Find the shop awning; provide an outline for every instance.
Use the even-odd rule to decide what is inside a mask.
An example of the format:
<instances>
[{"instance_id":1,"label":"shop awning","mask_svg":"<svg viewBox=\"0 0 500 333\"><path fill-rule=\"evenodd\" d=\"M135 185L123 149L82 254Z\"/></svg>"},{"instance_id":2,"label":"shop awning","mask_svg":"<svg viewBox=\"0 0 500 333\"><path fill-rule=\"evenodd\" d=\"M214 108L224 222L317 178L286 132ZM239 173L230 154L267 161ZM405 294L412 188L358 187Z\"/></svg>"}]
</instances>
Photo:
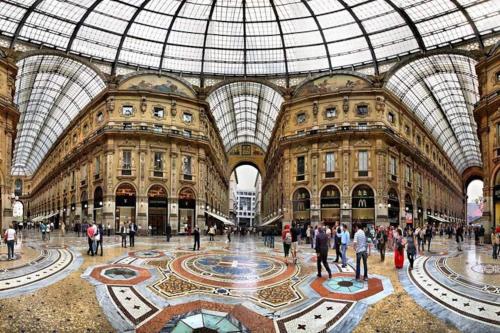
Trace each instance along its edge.
<instances>
[{"instance_id":1,"label":"shop awning","mask_svg":"<svg viewBox=\"0 0 500 333\"><path fill-rule=\"evenodd\" d=\"M450 223L450 222L440 217L436 216L429 215L428 218L431 218L441 223Z\"/></svg>"},{"instance_id":2,"label":"shop awning","mask_svg":"<svg viewBox=\"0 0 500 333\"><path fill-rule=\"evenodd\" d=\"M205 211L207 214L217 219L223 223L225 225L235 226L235 224L229 220L224 217L214 213L213 212Z\"/></svg>"},{"instance_id":3,"label":"shop awning","mask_svg":"<svg viewBox=\"0 0 500 333\"><path fill-rule=\"evenodd\" d=\"M266 226L273 224L273 223L278 221L279 219L283 218L283 215L279 215L277 216L276 216L267 221L266 221L259 225L259 227Z\"/></svg>"}]
</instances>

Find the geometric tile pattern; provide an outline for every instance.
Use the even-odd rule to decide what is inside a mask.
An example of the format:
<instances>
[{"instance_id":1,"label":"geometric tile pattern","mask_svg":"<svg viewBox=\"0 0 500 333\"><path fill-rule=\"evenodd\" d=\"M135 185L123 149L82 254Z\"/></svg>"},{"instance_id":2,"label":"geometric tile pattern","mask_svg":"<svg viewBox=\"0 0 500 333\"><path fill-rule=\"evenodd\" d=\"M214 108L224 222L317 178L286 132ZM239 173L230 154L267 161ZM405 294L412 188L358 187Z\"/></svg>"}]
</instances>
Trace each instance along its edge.
<instances>
[{"instance_id":1,"label":"geometric tile pattern","mask_svg":"<svg viewBox=\"0 0 500 333\"><path fill-rule=\"evenodd\" d=\"M347 314L355 302L340 300L332 300L323 298L305 309L284 318L280 319L276 322L277 330L279 332L326 332L332 329L341 318Z\"/></svg>"},{"instance_id":2,"label":"geometric tile pattern","mask_svg":"<svg viewBox=\"0 0 500 333\"><path fill-rule=\"evenodd\" d=\"M136 266L120 264L113 264L109 265L105 265L99 266L94 267L90 273L90 276L94 278L94 279L107 285L128 285L130 286L138 284L150 278L151 278L151 273L146 269Z\"/></svg>"},{"instance_id":3,"label":"geometric tile pattern","mask_svg":"<svg viewBox=\"0 0 500 333\"><path fill-rule=\"evenodd\" d=\"M413 284L419 288L422 292L434 301L449 309L450 310L468 318L493 325L500 325L500 304L476 298L453 289L439 281L432 275L429 272L426 266L430 258L426 257L418 257L414 264L414 270L407 270Z\"/></svg>"},{"instance_id":4,"label":"geometric tile pattern","mask_svg":"<svg viewBox=\"0 0 500 333\"><path fill-rule=\"evenodd\" d=\"M127 286L108 286L108 291L115 304L122 314L136 326L140 325L141 323L155 314L160 310L156 307L137 292L133 287Z\"/></svg>"}]
</instances>

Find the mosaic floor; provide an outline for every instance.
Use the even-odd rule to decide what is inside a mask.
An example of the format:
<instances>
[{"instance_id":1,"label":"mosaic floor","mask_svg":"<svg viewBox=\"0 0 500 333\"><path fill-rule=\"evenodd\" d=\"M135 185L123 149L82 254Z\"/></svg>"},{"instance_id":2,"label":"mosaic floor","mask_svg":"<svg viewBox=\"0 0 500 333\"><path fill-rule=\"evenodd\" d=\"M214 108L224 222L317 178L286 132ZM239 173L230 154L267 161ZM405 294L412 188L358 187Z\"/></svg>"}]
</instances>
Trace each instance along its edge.
<instances>
[{"instance_id":1,"label":"mosaic floor","mask_svg":"<svg viewBox=\"0 0 500 333\"><path fill-rule=\"evenodd\" d=\"M163 238L137 238L135 248L120 248L120 238L113 236L105 238L104 255L91 257L86 254L86 238L70 236L62 237L52 235L51 241L43 242L35 232L27 231L16 247L17 260L3 261L6 247L0 247L0 332L305 332L500 332L500 261L491 259L489 246L477 248L467 244L463 252L455 252L455 244L445 239L436 239L431 252L418 257L411 272L406 266L400 271L394 270L392 252L383 263L374 252L369 258L369 281L354 280L353 253L349 250L350 264L345 268L329 259L333 274L332 279L316 277L315 253L306 245L300 246L298 265L287 265L283 257L280 244L274 249L264 247L261 238L237 237L228 245L221 236L220 241L209 242L202 237L201 251L192 251L189 238L175 236L169 244Z\"/></svg>"}]
</instances>

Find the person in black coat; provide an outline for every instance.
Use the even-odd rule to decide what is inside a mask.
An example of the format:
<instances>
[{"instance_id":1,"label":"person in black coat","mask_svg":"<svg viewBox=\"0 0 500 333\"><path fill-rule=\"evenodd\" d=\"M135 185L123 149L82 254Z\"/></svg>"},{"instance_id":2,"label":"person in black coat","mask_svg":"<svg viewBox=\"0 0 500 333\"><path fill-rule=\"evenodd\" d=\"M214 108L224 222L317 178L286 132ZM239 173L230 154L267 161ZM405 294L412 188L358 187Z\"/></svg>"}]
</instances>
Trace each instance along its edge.
<instances>
[{"instance_id":1,"label":"person in black coat","mask_svg":"<svg viewBox=\"0 0 500 333\"><path fill-rule=\"evenodd\" d=\"M201 249L200 248L200 232L198 227L196 227L193 233L194 235L194 242L193 251Z\"/></svg>"},{"instance_id":2,"label":"person in black coat","mask_svg":"<svg viewBox=\"0 0 500 333\"><path fill-rule=\"evenodd\" d=\"M166 238L167 242L170 242L171 235L172 229L170 225L171 224L167 224L166 229Z\"/></svg>"},{"instance_id":3,"label":"person in black coat","mask_svg":"<svg viewBox=\"0 0 500 333\"><path fill-rule=\"evenodd\" d=\"M330 279L332 276L331 271L329 265L327 261L328 255L329 244L329 240L328 236L323 228L324 227L318 227L318 234L316 237L316 241L315 248L317 256L317 268L318 272L317 276L321 278L321 265L322 263L328 273Z\"/></svg>"}]
</instances>

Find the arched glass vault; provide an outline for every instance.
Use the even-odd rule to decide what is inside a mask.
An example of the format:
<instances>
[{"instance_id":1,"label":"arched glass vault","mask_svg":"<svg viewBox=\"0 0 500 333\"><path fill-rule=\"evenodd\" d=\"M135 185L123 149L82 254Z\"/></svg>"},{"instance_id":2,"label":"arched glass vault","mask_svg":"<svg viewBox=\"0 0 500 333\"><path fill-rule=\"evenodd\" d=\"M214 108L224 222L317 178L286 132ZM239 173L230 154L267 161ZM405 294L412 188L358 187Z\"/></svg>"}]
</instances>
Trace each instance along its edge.
<instances>
[{"instance_id":1,"label":"arched glass vault","mask_svg":"<svg viewBox=\"0 0 500 333\"><path fill-rule=\"evenodd\" d=\"M191 0L8 0L0 2L0 35L8 38L11 47L17 47L21 41L105 61L111 65L113 73L120 64L178 72L215 75L284 75L314 71L330 71L335 69L368 66L376 75L380 62L413 53L473 41L479 50L483 48L483 39L499 31L500 9L497 0L474 1L470 0Z\"/></svg>"},{"instance_id":2,"label":"arched glass vault","mask_svg":"<svg viewBox=\"0 0 500 333\"><path fill-rule=\"evenodd\" d=\"M228 151L237 144L244 143L253 143L267 151L267 147L269 143L276 119L279 113L283 98L280 93L269 86L261 83L246 81L241 82L235 82L224 85L212 92L207 98L210 107L224 144L226 151Z\"/></svg>"},{"instance_id":3,"label":"arched glass vault","mask_svg":"<svg viewBox=\"0 0 500 333\"><path fill-rule=\"evenodd\" d=\"M477 134L477 127L473 115L473 108L479 97L477 76L475 72L476 61L468 57L457 54L437 54L413 61L401 67L387 80L386 87L401 99L413 112L444 150L458 171L462 172L469 167L482 165Z\"/></svg>"},{"instance_id":4,"label":"arched glass vault","mask_svg":"<svg viewBox=\"0 0 500 333\"><path fill-rule=\"evenodd\" d=\"M82 63L67 57L40 54L26 57L17 63L19 69L16 81L16 89L15 100L21 115L18 127L18 133L16 138L12 169L12 175L31 175L36 171L44 157L77 114L96 96L105 88L105 84L101 77L91 68Z\"/></svg>"}]
</instances>

